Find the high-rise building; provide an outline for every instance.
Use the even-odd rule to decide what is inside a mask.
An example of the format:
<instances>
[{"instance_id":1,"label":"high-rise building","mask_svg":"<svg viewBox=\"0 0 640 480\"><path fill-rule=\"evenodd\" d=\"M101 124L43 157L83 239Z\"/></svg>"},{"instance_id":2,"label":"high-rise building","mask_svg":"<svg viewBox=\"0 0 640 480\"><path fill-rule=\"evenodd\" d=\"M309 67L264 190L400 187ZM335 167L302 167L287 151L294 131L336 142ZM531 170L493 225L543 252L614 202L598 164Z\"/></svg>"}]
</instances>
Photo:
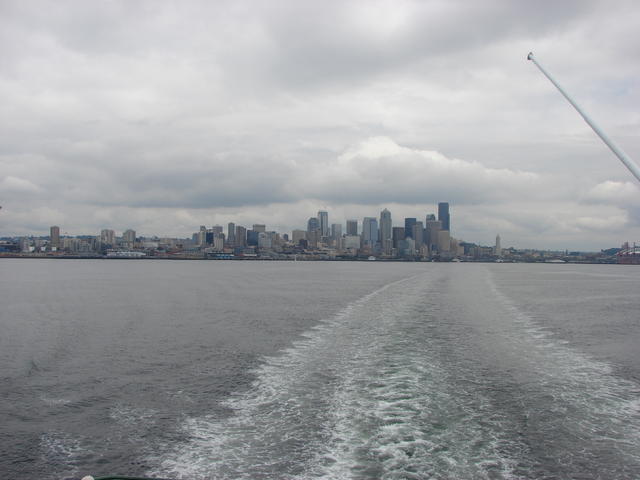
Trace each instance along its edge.
<instances>
[{"instance_id":1,"label":"high-rise building","mask_svg":"<svg viewBox=\"0 0 640 480\"><path fill-rule=\"evenodd\" d=\"M235 246L240 247L246 247L247 245L247 231L245 227L241 226L236 226L235 231Z\"/></svg>"},{"instance_id":2,"label":"high-rise building","mask_svg":"<svg viewBox=\"0 0 640 480\"><path fill-rule=\"evenodd\" d=\"M393 248L398 249L400 248L400 242L402 242L405 238L405 234L404 227L393 227L392 230L392 236Z\"/></svg>"},{"instance_id":3,"label":"high-rise building","mask_svg":"<svg viewBox=\"0 0 640 480\"><path fill-rule=\"evenodd\" d=\"M502 255L501 248L501 238L499 234L496 237L495 248L494 252L496 256L500 256Z\"/></svg>"},{"instance_id":4,"label":"high-rise building","mask_svg":"<svg viewBox=\"0 0 640 480\"><path fill-rule=\"evenodd\" d=\"M414 238L413 235L413 227L416 223L416 218L405 218L405 228L404 226L405 232L405 238Z\"/></svg>"},{"instance_id":5,"label":"high-rise building","mask_svg":"<svg viewBox=\"0 0 640 480\"><path fill-rule=\"evenodd\" d=\"M320 233L321 237L329 237L329 233L328 212L324 211L318 211L317 218L318 218L319 226Z\"/></svg>"},{"instance_id":6,"label":"high-rise building","mask_svg":"<svg viewBox=\"0 0 640 480\"><path fill-rule=\"evenodd\" d=\"M252 229L247 231L247 245L250 246L258 246L259 237L260 233L264 233L265 232L261 232L254 230L256 229Z\"/></svg>"},{"instance_id":7,"label":"high-rise building","mask_svg":"<svg viewBox=\"0 0 640 480\"><path fill-rule=\"evenodd\" d=\"M266 231L266 226L263 224L254 224L252 228L253 231L260 233L265 233Z\"/></svg>"},{"instance_id":8,"label":"high-rise building","mask_svg":"<svg viewBox=\"0 0 640 480\"><path fill-rule=\"evenodd\" d=\"M438 233L438 252L443 253L450 251L451 243L450 232L446 230L440 230Z\"/></svg>"},{"instance_id":9,"label":"high-rise building","mask_svg":"<svg viewBox=\"0 0 640 480\"><path fill-rule=\"evenodd\" d=\"M414 241L416 251L419 252L424 243L424 233L423 222L417 221L412 228L412 237Z\"/></svg>"},{"instance_id":10,"label":"high-rise building","mask_svg":"<svg viewBox=\"0 0 640 480\"><path fill-rule=\"evenodd\" d=\"M450 231L450 223L449 202L439 202L438 205L438 220L442 222L442 230Z\"/></svg>"},{"instance_id":11,"label":"high-rise building","mask_svg":"<svg viewBox=\"0 0 640 480\"><path fill-rule=\"evenodd\" d=\"M385 255L390 255L392 251L393 246L393 242L392 221L391 214L389 210L385 208L380 214L380 227L379 238L380 244Z\"/></svg>"},{"instance_id":12,"label":"high-rise building","mask_svg":"<svg viewBox=\"0 0 640 480\"><path fill-rule=\"evenodd\" d=\"M227 237L227 241L230 246L235 246L236 244L236 239L235 241L236 235L236 227L234 223L230 222L228 225Z\"/></svg>"},{"instance_id":13,"label":"high-rise building","mask_svg":"<svg viewBox=\"0 0 640 480\"><path fill-rule=\"evenodd\" d=\"M55 248L58 249L60 248L60 228L57 226L51 226L50 229L50 246Z\"/></svg>"},{"instance_id":14,"label":"high-rise building","mask_svg":"<svg viewBox=\"0 0 640 480\"><path fill-rule=\"evenodd\" d=\"M107 245L114 246L115 244L115 234L114 230L108 229L103 229L100 236L101 242L103 245Z\"/></svg>"},{"instance_id":15,"label":"high-rise building","mask_svg":"<svg viewBox=\"0 0 640 480\"><path fill-rule=\"evenodd\" d=\"M438 235L441 230L441 223L439 220L431 219L428 215L425 225L425 241L427 245L431 251L437 250L438 246ZM430 217L434 217L432 214Z\"/></svg>"},{"instance_id":16,"label":"high-rise building","mask_svg":"<svg viewBox=\"0 0 640 480\"><path fill-rule=\"evenodd\" d=\"M319 221L317 217L310 217L307 224L307 233L310 234L313 232L319 231L320 230L320 226Z\"/></svg>"},{"instance_id":17,"label":"high-rise building","mask_svg":"<svg viewBox=\"0 0 640 480\"><path fill-rule=\"evenodd\" d=\"M135 244L136 238L136 233L133 229L129 229L123 232L123 242L125 247L128 248L133 248Z\"/></svg>"},{"instance_id":18,"label":"high-rise building","mask_svg":"<svg viewBox=\"0 0 640 480\"><path fill-rule=\"evenodd\" d=\"M357 220L347 220L346 223L346 235L351 236L357 236L358 234L358 224Z\"/></svg>"},{"instance_id":19,"label":"high-rise building","mask_svg":"<svg viewBox=\"0 0 640 480\"><path fill-rule=\"evenodd\" d=\"M386 208L380 212L380 219L379 228L380 226L379 235L379 239L382 245L386 239L392 239L392 221L391 212Z\"/></svg>"},{"instance_id":20,"label":"high-rise building","mask_svg":"<svg viewBox=\"0 0 640 480\"><path fill-rule=\"evenodd\" d=\"M336 240L342 237L342 224L337 224L335 223L331 225L331 237L335 240Z\"/></svg>"},{"instance_id":21,"label":"high-rise building","mask_svg":"<svg viewBox=\"0 0 640 480\"><path fill-rule=\"evenodd\" d=\"M378 226L377 219L373 217L364 217L363 222L362 244L365 246L373 247L377 242L378 238Z\"/></svg>"}]
</instances>

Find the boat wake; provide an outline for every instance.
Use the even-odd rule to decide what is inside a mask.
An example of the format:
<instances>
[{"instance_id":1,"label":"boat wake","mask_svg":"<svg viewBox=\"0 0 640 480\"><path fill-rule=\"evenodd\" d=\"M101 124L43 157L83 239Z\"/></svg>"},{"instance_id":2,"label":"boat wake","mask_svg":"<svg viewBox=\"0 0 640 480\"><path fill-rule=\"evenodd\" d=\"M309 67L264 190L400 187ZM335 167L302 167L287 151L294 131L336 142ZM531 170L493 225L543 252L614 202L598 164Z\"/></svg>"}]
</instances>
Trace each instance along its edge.
<instances>
[{"instance_id":1,"label":"boat wake","mask_svg":"<svg viewBox=\"0 0 640 480\"><path fill-rule=\"evenodd\" d=\"M574 351L541 328L498 290L487 269L473 269L471 276L435 268L418 276L394 282L354 302L337 315L318 325L278 356L267 358L255 374L256 379L249 391L232 395L224 404L234 412L226 418L207 416L187 419L182 427L187 440L169 455L163 455L161 466L153 475L186 478L533 478L607 472L607 478L627 478L640 471L638 395L634 385L613 376L609 367Z\"/></svg>"}]
</instances>

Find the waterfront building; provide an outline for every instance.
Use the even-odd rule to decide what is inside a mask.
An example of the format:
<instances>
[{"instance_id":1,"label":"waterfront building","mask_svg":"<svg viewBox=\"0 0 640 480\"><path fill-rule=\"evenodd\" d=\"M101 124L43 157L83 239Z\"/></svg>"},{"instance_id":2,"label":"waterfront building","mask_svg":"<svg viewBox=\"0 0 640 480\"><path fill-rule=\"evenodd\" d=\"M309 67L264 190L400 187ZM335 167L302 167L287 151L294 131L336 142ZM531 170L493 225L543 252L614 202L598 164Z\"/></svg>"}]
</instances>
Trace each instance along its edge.
<instances>
[{"instance_id":1,"label":"waterfront building","mask_svg":"<svg viewBox=\"0 0 640 480\"><path fill-rule=\"evenodd\" d=\"M442 224L441 229L443 230L450 231L450 223L449 202L439 202L438 205L438 219Z\"/></svg>"},{"instance_id":2,"label":"waterfront building","mask_svg":"<svg viewBox=\"0 0 640 480\"><path fill-rule=\"evenodd\" d=\"M378 226L377 219L373 217L364 217L363 221L363 225L362 242L363 246L373 247L377 243L378 237Z\"/></svg>"},{"instance_id":3,"label":"waterfront building","mask_svg":"<svg viewBox=\"0 0 640 480\"><path fill-rule=\"evenodd\" d=\"M416 251L414 239L411 237L406 237L405 239L399 242L400 246L399 250L402 256L411 257L415 256L415 249Z\"/></svg>"},{"instance_id":4,"label":"waterfront building","mask_svg":"<svg viewBox=\"0 0 640 480\"><path fill-rule=\"evenodd\" d=\"M358 250L360 247L360 237L356 235L346 235L344 238L343 244L343 248L346 250Z\"/></svg>"},{"instance_id":5,"label":"waterfront building","mask_svg":"<svg viewBox=\"0 0 640 480\"><path fill-rule=\"evenodd\" d=\"M53 250L53 248L59 249L60 245L60 228L57 226L51 226L50 229L50 246Z\"/></svg>"},{"instance_id":6,"label":"waterfront building","mask_svg":"<svg viewBox=\"0 0 640 480\"><path fill-rule=\"evenodd\" d=\"M347 220L346 223L346 235L351 236L357 236L358 234L358 224L357 220Z\"/></svg>"},{"instance_id":7,"label":"waterfront building","mask_svg":"<svg viewBox=\"0 0 640 480\"><path fill-rule=\"evenodd\" d=\"M413 235L413 227L416 223L416 218L405 218L405 224L404 228L405 234L405 238L414 238Z\"/></svg>"},{"instance_id":8,"label":"waterfront building","mask_svg":"<svg viewBox=\"0 0 640 480\"><path fill-rule=\"evenodd\" d=\"M318 219L320 234L321 237L328 237L329 235L328 211L318 211L317 217Z\"/></svg>"}]
</instances>

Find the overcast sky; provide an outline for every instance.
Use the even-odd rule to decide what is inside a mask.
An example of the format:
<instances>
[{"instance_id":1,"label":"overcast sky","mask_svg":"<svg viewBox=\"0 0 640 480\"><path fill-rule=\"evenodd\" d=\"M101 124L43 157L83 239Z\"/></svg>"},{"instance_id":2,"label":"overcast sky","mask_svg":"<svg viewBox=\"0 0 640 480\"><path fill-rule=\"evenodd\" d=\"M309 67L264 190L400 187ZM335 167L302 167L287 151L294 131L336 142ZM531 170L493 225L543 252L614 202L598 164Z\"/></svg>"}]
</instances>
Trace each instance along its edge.
<instances>
[{"instance_id":1,"label":"overcast sky","mask_svg":"<svg viewBox=\"0 0 640 480\"><path fill-rule=\"evenodd\" d=\"M640 191L639 184L525 56L530 50L630 156L640 163L640 6L635 2L545 1L264 1L164 1L0 1L0 235L46 234L54 223L70 234L97 234L102 228L135 229L139 235L188 236L201 225L266 223L268 228L283 232L306 227L306 220L320 209L329 210L329 223L375 215L389 207L395 225L403 225L405 215L422 219L441 201L450 202L452 235L463 240L491 244L499 232L504 246L597 250L640 239Z\"/></svg>"}]
</instances>

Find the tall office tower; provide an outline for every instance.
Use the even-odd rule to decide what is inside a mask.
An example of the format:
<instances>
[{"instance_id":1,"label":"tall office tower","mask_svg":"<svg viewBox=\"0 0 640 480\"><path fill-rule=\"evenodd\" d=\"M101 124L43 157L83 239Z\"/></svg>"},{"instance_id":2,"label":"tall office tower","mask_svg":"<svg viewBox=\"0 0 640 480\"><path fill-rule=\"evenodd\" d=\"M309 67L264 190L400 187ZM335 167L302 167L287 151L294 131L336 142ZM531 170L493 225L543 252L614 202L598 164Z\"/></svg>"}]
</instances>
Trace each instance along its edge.
<instances>
[{"instance_id":1,"label":"tall office tower","mask_svg":"<svg viewBox=\"0 0 640 480\"><path fill-rule=\"evenodd\" d=\"M245 227L241 226L236 226L235 231L235 246L240 247L246 247L247 245L247 231Z\"/></svg>"},{"instance_id":2,"label":"tall office tower","mask_svg":"<svg viewBox=\"0 0 640 480\"><path fill-rule=\"evenodd\" d=\"M335 224L335 223L331 225L331 237L335 240L336 240L342 237L342 224Z\"/></svg>"},{"instance_id":3,"label":"tall office tower","mask_svg":"<svg viewBox=\"0 0 640 480\"><path fill-rule=\"evenodd\" d=\"M405 232L404 227L393 227L392 230L392 236L393 248L398 249L400 248L400 242L402 242L405 238Z\"/></svg>"},{"instance_id":4,"label":"tall office tower","mask_svg":"<svg viewBox=\"0 0 640 480\"><path fill-rule=\"evenodd\" d=\"M412 232L412 237L414 241L416 251L420 252L420 249L424 243L424 233L423 222L419 221L413 225Z\"/></svg>"},{"instance_id":5,"label":"tall office tower","mask_svg":"<svg viewBox=\"0 0 640 480\"><path fill-rule=\"evenodd\" d=\"M320 234L323 237L329 237L329 233L328 212L324 211L318 211L317 218L318 218Z\"/></svg>"},{"instance_id":6,"label":"tall office tower","mask_svg":"<svg viewBox=\"0 0 640 480\"><path fill-rule=\"evenodd\" d=\"M133 248L135 243L136 237L136 233L133 229L129 229L124 232L123 233L123 241L126 247L129 248Z\"/></svg>"},{"instance_id":7,"label":"tall office tower","mask_svg":"<svg viewBox=\"0 0 640 480\"><path fill-rule=\"evenodd\" d=\"M430 250L437 249L438 243L438 234L441 229L441 223L439 220L431 219L430 220L428 215L425 225L425 241ZM433 217L433 215L430 216Z\"/></svg>"},{"instance_id":8,"label":"tall office tower","mask_svg":"<svg viewBox=\"0 0 640 480\"><path fill-rule=\"evenodd\" d=\"M235 224L231 221L228 225L227 241L228 245L233 246L235 246L236 242L235 240L236 228Z\"/></svg>"},{"instance_id":9,"label":"tall office tower","mask_svg":"<svg viewBox=\"0 0 640 480\"><path fill-rule=\"evenodd\" d=\"M253 231L260 233L265 233L266 231L266 226L263 224L254 224L252 228Z\"/></svg>"},{"instance_id":10,"label":"tall office tower","mask_svg":"<svg viewBox=\"0 0 640 480\"><path fill-rule=\"evenodd\" d=\"M50 229L50 246L58 249L60 246L60 228L57 226L51 226Z\"/></svg>"},{"instance_id":11,"label":"tall office tower","mask_svg":"<svg viewBox=\"0 0 640 480\"><path fill-rule=\"evenodd\" d=\"M496 256L500 256L502 255L501 248L501 238L499 234L496 237L495 248L494 252Z\"/></svg>"},{"instance_id":12,"label":"tall office tower","mask_svg":"<svg viewBox=\"0 0 640 480\"><path fill-rule=\"evenodd\" d=\"M347 220L346 223L346 235L351 236L357 236L358 234L358 224L357 220Z\"/></svg>"},{"instance_id":13,"label":"tall office tower","mask_svg":"<svg viewBox=\"0 0 640 480\"><path fill-rule=\"evenodd\" d=\"M109 229L103 229L100 236L102 244L111 245L111 246L115 245L115 233L113 230Z\"/></svg>"},{"instance_id":14,"label":"tall office tower","mask_svg":"<svg viewBox=\"0 0 640 480\"><path fill-rule=\"evenodd\" d=\"M362 239L363 245L372 247L377 243L378 237L378 226L377 219L373 217L364 217L363 222L363 228Z\"/></svg>"},{"instance_id":15,"label":"tall office tower","mask_svg":"<svg viewBox=\"0 0 640 480\"><path fill-rule=\"evenodd\" d=\"M384 210L380 212L380 220L379 227L380 225L379 238L380 242L384 247L384 241L392 239L392 221L391 214L389 210L385 208Z\"/></svg>"},{"instance_id":16,"label":"tall office tower","mask_svg":"<svg viewBox=\"0 0 640 480\"><path fill-rule=\"evenodd\" d=\"M439 202L438 205L438 220L442 222L442 230L450 231L450 224L449 203L447 202Z\"/></svg>"},{"instance_id":17,"label":"tall office tower","mask_svg":"<svg viewBox=\"0 0 640 480\"><path fill-rule=\"evenodd\" d=\"M319 231L320 227L318 218L316 217L310 217L307 224L307 231L310 235L313 232Z\"/></svg>"},{"instance_id":18,"label":"tall office tower","mask_svg":"<svg viewBox=\"0 0 640 480\"><path fill-rule=\"evenodd\" d=\"M413 235L413 227L416 223L416 218L405 218L405 228L404 226L405 232L405 238L414 238Z\"/></svg>"},{"instance_id":19,"label":"tall office tower","mask_svg":"<svg viewBox=\"0 0 640 480\"><path fill-rule=\"evenodd\" d=\"M214 234L215 235L223 234L223 227L218 225L211 227L211 230Z\"/></svg>"}]
</instances>

